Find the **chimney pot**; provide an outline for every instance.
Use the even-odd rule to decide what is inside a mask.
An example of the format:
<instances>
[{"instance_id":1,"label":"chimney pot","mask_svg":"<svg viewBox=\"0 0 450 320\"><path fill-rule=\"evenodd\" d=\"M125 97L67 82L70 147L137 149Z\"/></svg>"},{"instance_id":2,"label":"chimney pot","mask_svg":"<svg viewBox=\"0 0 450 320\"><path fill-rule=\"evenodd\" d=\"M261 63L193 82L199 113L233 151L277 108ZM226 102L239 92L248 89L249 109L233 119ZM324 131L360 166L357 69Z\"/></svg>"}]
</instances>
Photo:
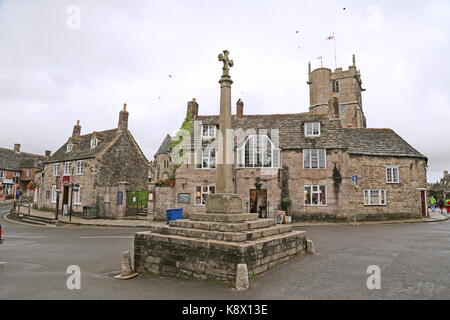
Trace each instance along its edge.
<instances>
[{"instance_id":1,"label":"chimney pot","mask_svg":"<svg viewBox=\"0 0 450 320\"><path fill-rule=\"evenodd\" d=\"M14 144L14 151L16 152L20 152L20 150L21 144L16 144L18 143Z\"/></svg>"},{"instance_id":2,"label":"chimney pot","mask_svg":"<svg viewBox=\"0 0 450 320\"><path fill-rule=\"evenodd\" d=\"M51 151L50 150L46 150L45 153L45 155L48 159L51 155Z\"/></svg>"},{"instance_id":3,"label":"chimney pot","mask_svg":"<svg viewBox=\"0 0 450 320\"><path fill-rule=\"evenodd\" d=\"M236 117L238 118L242 118L243 116L243 110L244 104L242 100L240 98L236 103Z\"/></svg>"}]
</instances>

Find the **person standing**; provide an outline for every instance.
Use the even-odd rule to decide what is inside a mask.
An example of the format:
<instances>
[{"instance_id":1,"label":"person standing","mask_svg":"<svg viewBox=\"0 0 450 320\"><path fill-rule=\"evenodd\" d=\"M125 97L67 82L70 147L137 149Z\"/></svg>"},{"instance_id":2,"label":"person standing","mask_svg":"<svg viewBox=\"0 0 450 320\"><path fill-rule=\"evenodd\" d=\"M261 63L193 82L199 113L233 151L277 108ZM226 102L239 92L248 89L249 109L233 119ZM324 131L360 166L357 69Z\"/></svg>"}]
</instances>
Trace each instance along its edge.
<instances>
[{"instance_id":1,"label":"person standing","mask_svg":"<svg viewBox=\"0 0 450 320\"><path fill-rule=\"evenodd\" d=\"M434 211L435 213L436 203L436 198L435 200L434 196L430 196L428 200L431 208L433 213Z\"/></svg>"},{"instance_id":2,"label":"person standing","mask_svg":"<svg viewBox=\"0 0 450 320\"><path fill-rule=\"evenodd\" d=\"M437 203L437 206L441 209L441 213L442 212L445 205L445 203L443 199L441 198L440 197Z\"/></svg>"}]
</instances>

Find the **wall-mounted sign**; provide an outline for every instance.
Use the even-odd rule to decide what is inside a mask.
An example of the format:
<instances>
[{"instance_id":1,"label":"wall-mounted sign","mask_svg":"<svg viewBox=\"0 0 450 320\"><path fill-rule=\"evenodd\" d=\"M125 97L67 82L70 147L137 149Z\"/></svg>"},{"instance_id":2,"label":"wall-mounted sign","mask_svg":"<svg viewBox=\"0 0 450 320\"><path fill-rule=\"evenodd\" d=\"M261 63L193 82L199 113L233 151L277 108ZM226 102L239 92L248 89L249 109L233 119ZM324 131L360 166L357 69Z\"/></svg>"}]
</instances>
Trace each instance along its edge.
<instances>
[{"instance_id":1,"label":"wall-mounted sign","mask_svg":"<svg viewBox=\"0 0 450 320\"><path fill-rule=\"evenodd\" d=\"M359 178L358 179L358 175L354 174L351 176L351 181L353 182L357 182Z\"/></svg>"},{"instance_id":2,"label":"wall-mounted sign","mask_svg":"<svg viewBox=\"0 0 450 320\"><path fill-rule=\"evenodd\" d=\"M149 192L148 196L148 200L150 201L154 201L153 200L154 197L152 192Z\"/></svg>"},{"instance_id":3,"label":"wall-mounted sign","mask_svg":"<svg viewBox=\"0 0 450 320\"><path fill-rule=\"evenodd\" d=\"M2 184L5 185L13 185L14 183L15 182L11 179L3 179Z\"/></svg>"},{"instance_id":4,"label":"wall-mounted sign","mask_svg":"<svg viewBox=\"0 0 450 320\"><path fill-rule=\"evenodd\" d=\"M178 203L190 204L190 193L178 193Z\"/></svg>"}]
</instances>

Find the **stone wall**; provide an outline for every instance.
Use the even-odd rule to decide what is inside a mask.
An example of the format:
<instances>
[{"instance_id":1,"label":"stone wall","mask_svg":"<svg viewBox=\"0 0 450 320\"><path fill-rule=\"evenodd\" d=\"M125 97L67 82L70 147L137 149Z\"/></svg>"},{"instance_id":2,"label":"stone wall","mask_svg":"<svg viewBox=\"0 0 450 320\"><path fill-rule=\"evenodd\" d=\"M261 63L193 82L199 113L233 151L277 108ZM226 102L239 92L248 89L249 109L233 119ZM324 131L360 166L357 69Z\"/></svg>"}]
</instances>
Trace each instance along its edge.
<instances>
[{"instance_id":1,"label":"stone wall","mask_svg":"<svg viewBox=\"0 0 450 320\"><path fill-rule=\"evenodd\" d=\"M76 175L76 161L71 161L72 172L70 178L70 183L80 184L81 188L81 205L73 203L72 209L74 212L81 213L83 206L90 206L95 205L96 199L93 182L94 180L93 170L96 164L95 159L84 159L84 168L83 175ZM51 203L51 191L52 185L55 185L61 189L59 204L60 211L62 210L63 204L63 188L57 180L61 178L53 176L53 163L46 163L40 176L38 176L36 181L37 185L38 198L35 204L39 209L48 210L56 210L56 203ZM60 165L60 174L63 174L63 168L64 164L63 161ZM46 191L50 192L50 196L46 199ZM69 204L70 202L70 191L69 193Z\"/></svg>"},{"instance_id":2,"label":"stone wall","mask_svg":"<svg viewBox=\"0 0 450 320\"><path fill-rule=\"evenodd\" d=\"M235 282L237 263L247 263L249 276L256 276L277 265L286 262L291 258L306 251L306 233L295 233L282 239L275 239L271 241L258 241L253 245L211 240L176 237L169 237L148 232L140 232L135 235L134 249L134 264L136 272L155 274L165 276L173 276L209 280L219 280L229 283Z\"/></svg>"},{"instance_id":3,"label":"stone wall","mask_svg":"<svg viewBox=\"0 0 450 320\"><path fill-rule=\"evenodd\" d=\"M417 158L365 156L349 156L344 150L336 149L327 149L327 169L303 169L303 152L299 150L283 150L282 155L282 166L288 169L287 184L289 188L289 197L294 201L289 211L294 220L319 220L338 221L352 219L357 215L357 219L392 219L410 217L417 217L420 213L420 191L415 188L426 188L426 165L425 160ZM234 170L236 193L242 197L244 211L248 211L250 198L250 189L255 189L256 178L261 177L261 189L267 189L269 213L272 217L274 212L281 207L283 169L268 170L263 169L239 168ZM205 207L194 205L195 189L197 185L215 185L215 170L198 169L192 164L181 166L177 171L177 176L174 193L169 196L175 201L174 205L183 209L185 213L203 213ZM305 205L304 192L304 185L326 185L327 191L327 206L311 206ZM388 201L386 206L364 206L363 189L386 189ZM386 184L386 165L400 165L400 184ZM190 204L177 203L179 193L191 193ZM350 180L353 173L361 176L356 192L355 183ZM335 165L341 177L340 183L336 183L333 177Z\"/></svg>"},{"instance_id":4,"label":"stone wall","mask_svg":"<svg viewBox=\"0 0 450 320\"><path fill-rule=\"evenodd\" d=\"M351 218L356 215L356 219L371 219L375 220L386 219L421 218L421 200L419 188L426 188L426 163L424 159L416 158L390 157L358 156L350 156L350 165L353 174L357 174L361 176L360 180L357 185L355 183L348 185L344 192L348 193L349 200L347 207L348 217ZM364 206L364 189L386 189L387 204L382 206ZM386 167L388 165L399 166L400 173L399 178L400 183L386 183Z\"/></svg>"}]
</instances>

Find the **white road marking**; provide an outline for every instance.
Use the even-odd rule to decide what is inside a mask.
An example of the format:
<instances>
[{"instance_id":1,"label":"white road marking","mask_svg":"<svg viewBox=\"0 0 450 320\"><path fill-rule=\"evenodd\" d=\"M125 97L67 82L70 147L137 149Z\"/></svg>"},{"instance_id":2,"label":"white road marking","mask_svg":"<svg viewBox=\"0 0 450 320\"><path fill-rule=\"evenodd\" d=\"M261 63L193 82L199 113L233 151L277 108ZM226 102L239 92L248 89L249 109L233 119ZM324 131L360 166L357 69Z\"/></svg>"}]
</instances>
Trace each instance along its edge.
<instances>
[{"instance_id":1,"label":"white road marking","mask_svg":"<svg viewBox=\"0 0 450 320\"><path fill-rule=\"evenodd\" d=\"M134 239L134 236L89 236L85 237L80 237L80 239Z\"/></svg>"},{"instance_id":2,"label":"white road marking","mask_svg":"<svg viewBox=\"0 0 450 320\"><path fill-rule=\"evenodd\" d=\"M5 235L5 238L17 238L34 239L43 239L48 237L42 236L17 236L9 235Z\"/></svg>"},{"instance_id":3,"label":"white road marking","mask_svg":"<svg viewBox=\"0 0 450 320\"><path fill-rule=\"evenodd\" d=\"M2 264L7 264L7 262L0 262L0 266Z\"/></svg>"}]
</instances>

